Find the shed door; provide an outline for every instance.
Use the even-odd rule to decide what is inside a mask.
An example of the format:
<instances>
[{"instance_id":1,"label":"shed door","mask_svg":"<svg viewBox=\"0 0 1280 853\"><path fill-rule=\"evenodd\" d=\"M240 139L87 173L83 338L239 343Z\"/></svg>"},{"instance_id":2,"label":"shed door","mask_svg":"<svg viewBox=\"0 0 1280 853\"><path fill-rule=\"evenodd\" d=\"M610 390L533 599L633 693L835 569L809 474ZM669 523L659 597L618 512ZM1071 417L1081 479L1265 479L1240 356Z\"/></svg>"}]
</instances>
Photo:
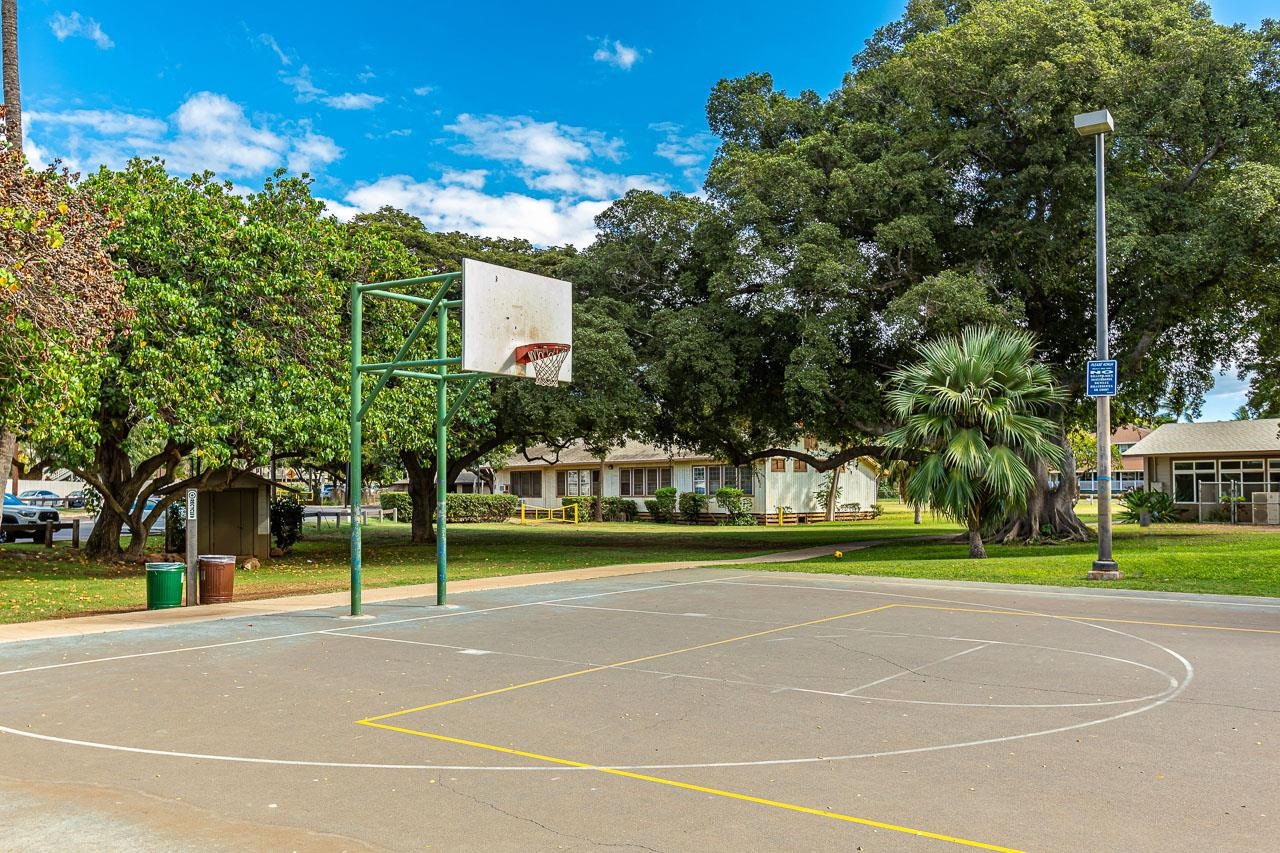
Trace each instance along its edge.
<instances>
[{"instance_id":1,"label":"shed door","mask_svg":"<svg viewBox=\"0 0 1280 853\"><path fill-rule=\"evenodd\" d=\"M254 548L257 509L256 504L257 491L253 489L230 489L225 491L211 493L212 503L210 516L211 534L210 549L216 552L237 555L251 555L255 553Z\"/></svg>"}]
</instances>

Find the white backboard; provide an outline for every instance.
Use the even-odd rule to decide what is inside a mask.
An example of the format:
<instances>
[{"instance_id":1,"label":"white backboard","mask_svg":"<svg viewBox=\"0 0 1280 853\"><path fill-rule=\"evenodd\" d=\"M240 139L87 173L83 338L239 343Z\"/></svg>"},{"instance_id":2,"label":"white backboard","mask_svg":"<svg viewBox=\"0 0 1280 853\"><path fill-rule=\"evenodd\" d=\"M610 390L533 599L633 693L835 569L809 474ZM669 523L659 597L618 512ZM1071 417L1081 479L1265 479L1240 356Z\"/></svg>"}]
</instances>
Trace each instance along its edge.
<instances>
[{"instance_id":1,"label":"white backboard","mask_svg":"<svg viewBox=\"0 0 1280 853\"><path fill-rule=\"evenodd\" d=\"M533 378L533 365L517 364L514 351L517 347L537 343L560 343L572 345L572 286L569 282L464 258L463 268L462 371ZM559 380L568 383L572 378L572 351L560 369Z\"/></svg>"}]
</instances>

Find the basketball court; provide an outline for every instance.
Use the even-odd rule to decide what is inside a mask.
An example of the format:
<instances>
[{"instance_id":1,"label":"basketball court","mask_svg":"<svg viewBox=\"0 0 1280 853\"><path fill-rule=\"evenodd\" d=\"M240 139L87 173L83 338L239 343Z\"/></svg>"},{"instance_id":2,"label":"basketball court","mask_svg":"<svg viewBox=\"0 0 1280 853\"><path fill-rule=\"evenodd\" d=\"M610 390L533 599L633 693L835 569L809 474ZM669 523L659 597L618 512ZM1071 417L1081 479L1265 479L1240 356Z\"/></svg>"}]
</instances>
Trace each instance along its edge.
<instances>
[{"instance_id":1,"label":"basketball court","mask_svg":"<svg viewBox=\"0 0 1280 853\"><path fill-rule=\"evenodd\" d=\"M1006 587L729 569L693 569L456 594L448 609L421 598L366 605L371 621L342 620L340 608L0 645L0 811L8 849L88 849L503 850L615 848L646 850L1105 850L1259 849L1271 845L1277 824L1280 605L1268 600Z\"/></svg>"}]
</instances>

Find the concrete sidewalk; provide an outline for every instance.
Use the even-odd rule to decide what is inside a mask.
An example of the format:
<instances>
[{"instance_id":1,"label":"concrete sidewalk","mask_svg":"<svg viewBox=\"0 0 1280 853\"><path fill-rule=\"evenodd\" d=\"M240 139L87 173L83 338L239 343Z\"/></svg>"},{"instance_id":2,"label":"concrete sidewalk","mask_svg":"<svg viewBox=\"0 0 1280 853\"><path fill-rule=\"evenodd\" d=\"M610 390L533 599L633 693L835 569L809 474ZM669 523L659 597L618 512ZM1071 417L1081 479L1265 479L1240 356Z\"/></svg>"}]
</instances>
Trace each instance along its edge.
<instances>
[{"instance_id":1,"label":"concrete sidewalk","mask_svg":"<svg viewBox=\"0 0 1280 853\"><path fill-rule=\"evenodd\" d=\"M95 634L272 614L278 614L347 606L351 598L347 591L239 601L230 603L156 610L142 610L13 624L0 625L0 643ZM763 564L800 561L823 556L833 552L858 550L892 542L925 541L949 537L930 536L888 540L875 540L819 546L741 558L618 564L577 569L502 576L449 582L449 593L460 593L576 581L673 570L744 563ZM435 583L364 589L362 599L366 604L435 596Z\"/></svg>"}]
</instances>

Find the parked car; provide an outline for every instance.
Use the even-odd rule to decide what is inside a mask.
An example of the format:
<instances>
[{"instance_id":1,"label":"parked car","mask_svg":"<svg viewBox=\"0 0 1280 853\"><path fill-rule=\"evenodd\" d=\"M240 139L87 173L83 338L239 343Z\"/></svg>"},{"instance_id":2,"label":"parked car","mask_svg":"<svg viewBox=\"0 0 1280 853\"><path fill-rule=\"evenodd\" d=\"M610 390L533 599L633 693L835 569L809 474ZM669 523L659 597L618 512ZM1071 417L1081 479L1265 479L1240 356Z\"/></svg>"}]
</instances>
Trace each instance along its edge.
<instances>
[{"instance_id":1,"label":"parked car","mask_svg":"<svg viewBox=\"0 0 1280 853\"><path fill-rule=\"evenodd\" d=\"M63 497L52 491L45 489L28 489L19 493L18 497L23 500L36 499L40 499L42 502L50 499L59 500Z\"/></svg>"},{"instance_id":2,"label":"parked car","mask_svg":"<svg viewBox=\"0 0 1280 853\"><path fill-rule=\"evenodd\" d=\"M13 526L0 532L0 540L7 542L15 541L19 536L28 536L34 541L41 541L44 535L44 523L51 521L56 523L60 520L57 510L45 507L30 506L11 494L5 493L3 497L3 510L2 521L5 526Z\"/></svg>"},{"instance_id":3,"label":"parked car","mask_svg":"<svg viewBox=\"0 0 1280 853\"><path fill-rule=\"evenodd\" d=\"M70 508L83 508L85 505L85 495L83 490L78 490L67 494L67 506Z\"/></svg>"}]
</instances>

